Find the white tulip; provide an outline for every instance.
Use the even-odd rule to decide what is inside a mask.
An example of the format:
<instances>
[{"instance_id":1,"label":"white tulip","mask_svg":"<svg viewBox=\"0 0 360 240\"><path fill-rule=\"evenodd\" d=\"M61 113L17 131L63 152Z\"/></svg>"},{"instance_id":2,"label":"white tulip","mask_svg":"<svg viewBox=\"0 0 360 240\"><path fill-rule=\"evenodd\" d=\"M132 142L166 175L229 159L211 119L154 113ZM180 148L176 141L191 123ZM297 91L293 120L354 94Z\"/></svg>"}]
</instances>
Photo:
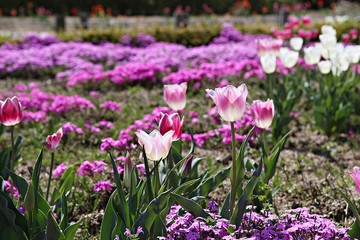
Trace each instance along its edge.
<instances>
[{"instance_id":1,"label":"white tulip","mask_svg":"<svg viewBox=\"0 0 360 240\"><path fill-rule=\"evenodd\" d=\"M313 47L309 47L304 49L304 58L305 62L309 65L313 65L318 63L319 62L321 57L320 52L317 48Z\"/></svg>"},{"instance_id":2,"label":"white tulip","mask_svg":"<svg viewBox=\"0 0 360 240\"><path fill-rule=\"evenodd\" d=\"M261 56L260 59L261 65L265 73L270 74L275 72L276 68L276 56Z\"/></svg>"},{"instance_id":3,"label":"white tulip","mask_svg":"<svg viewBox=\"0 0 360 240\"><path fill-rule=\"evenodd\" d=\"M282 63L286 68L290 68L295 66L298 60L299 56L299 52L290 50L286 48L281 48L280 51L280 58Z\"/></svg>"},{"instance_id":4,"label":"white tulip","mask_svg":"<svg viewBox=\"0 0 360 240\"><path fill-rule=\"evenodd\" d=\"M347 46L344 52L346 56L348 61L353 64L355 64L359 62L360 58L360 46Z\"/></svg>"},{"instance_id":5,"label":"white tulip","mask_svg":"<svg viewBox=\"0 0 360 240\"><path fill-rule=\"evenodd\" d=\"M321 33L324 35L335 35L336 37L336 31L332 26L328 25L323 25L321 28Z\"/></svg>"},{"instance_id":6,"label":"white tulip","mask_svg":"<svg viewBox=\"0 0 360 240\"><path fill-rule=\"evenodd\" d=\"M337 40L336 35L324 34L320 35L319 38L321 43L326 49L331 51L335 46L337 42Z\"/></svg>"},{"instance_id":7,"label":"white tulip","mask_svg":"<svg viewBox=\"0 0 360 240\"><path fill-rule=\"evenodd\" d=\"M327 60L323 61L320 61L318 64L319 69L322 74L327 74L331 71L331 67L332 67L331 61Z\"/></svg>"},{"instance_id":8,"label":"white tulip","mask_svg":"<svg viewBox=\"0 0 360 240\"><path fill-rule=\"evenodd\" d=\"M290 45L292 48L293 49L297 51L301 50L303 43L303 39L300 37L293 37L295 38L291 38L290 41Z\"/></svg>"},{"instance_id":9,"label":"white tulip","mask_svg":"<svg viewBox=\"0 0 360 240\"><path fill-rule=\"evenodd\" d=\"M315 43L314 47L320 52L321 57L326 58L324 59L329 59L329 51L320 43Z\"/></svg>"}]
</instances>

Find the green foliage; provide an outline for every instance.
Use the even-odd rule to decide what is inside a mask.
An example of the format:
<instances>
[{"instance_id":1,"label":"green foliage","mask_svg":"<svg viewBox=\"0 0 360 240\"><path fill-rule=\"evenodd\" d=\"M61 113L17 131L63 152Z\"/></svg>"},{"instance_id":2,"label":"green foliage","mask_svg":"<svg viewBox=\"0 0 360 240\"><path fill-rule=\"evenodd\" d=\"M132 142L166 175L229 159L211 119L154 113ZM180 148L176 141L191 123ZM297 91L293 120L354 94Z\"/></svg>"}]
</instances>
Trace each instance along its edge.
<instances>
[{"instance_id":1,"label":"green foliage","mask_svg":"<svg viewBox=\"0 0 360 240\"><path fill-rule=\"evenodd\" d=\"M355 215L355 221L352 225L351 228L348 232L349 236L353 239L360 239L360 216L358 211L354 203L339 189L337 189L340 193L344 200L346 201L354 215Z\"/></svg>"}]
</instances>

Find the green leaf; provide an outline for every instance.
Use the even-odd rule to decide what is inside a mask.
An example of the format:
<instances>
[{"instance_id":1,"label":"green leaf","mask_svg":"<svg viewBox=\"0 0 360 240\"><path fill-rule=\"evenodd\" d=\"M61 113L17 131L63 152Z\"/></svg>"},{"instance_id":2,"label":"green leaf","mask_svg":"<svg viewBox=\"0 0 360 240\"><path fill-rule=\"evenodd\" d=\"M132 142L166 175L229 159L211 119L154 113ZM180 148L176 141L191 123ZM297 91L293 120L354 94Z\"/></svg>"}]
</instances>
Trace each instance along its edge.
<instances>
[{"instance_id":1,"label":"green leaf","mask_svg":"<svg viewBox=\"0 0 360 240\"><path fill-rule=\"evenodd\" d=\"M46 240L65 240L65 236L64 235L61 231L55 219L51 210L50 209L47 215L47 221L46 236Z\"/></svg>"},{"instance_id":2,"label":"green leaf","mask_svg":"<svg viewBox=\"0 0 360 240\"><path fill-rule=\"evenodd\" d=\"M182 194L186 193L187 190L192 187L197 186L201 179L192 179L194 180L190 180L185 182L175 189L173 192L177 194Z\"/></svg>"},{"instance_id":3,"label":"green leaf","mask_svg":"<svg viewBox=\"0 0 360 240\"><path fill-rule=\"evenodd\" d=\"M111 235L112 231L115 226L117 221L117 217L113 209L112 202L112 200L117 193L114 191L111 195L109 199L105 209L104 214L101 225L100 234L100 240L112 240L114 239L111 239Z\"/></svg>"},{"instance_id":4,"label":"green leaf","mask_svg":"<svg viewBox=\"0 0 360 240\"><path fill-rule=\"evenodd\" d=\"M240 149L236 160L238 164L237 163L237 168L236 173L237 171L237 177L235 181L235 186L239 187L245 175L244 157L245 153L246 146L250 138L254 131L255 127L253 127L248 133L246 137L243 141L240 147Z\"/></svg>"},{"instance_id":5,"label":"green leaf","mask_svg":"<svg viewBox=\"0 0 360 240\"><path fill-rule=\"evenodd\" d=\"M354 215L356 220L349 231L348 232L349 236L352 238L356 238L360 239L360 216L356 206L355 205L338 187L337 189L349 206Z\"/></svg>"},{"instance_id":6,"label":"green leaf","mask_svg":"<svg viewBox=\"0 0 360 240\"><path fill-rule=\"evenodd\" d=\"M17 188L22 199L24 199L28 188L28 184L26 180L20 176L19 176L7 169L8 174L9 174L12 179L14 184Z\"/></svg>"},{"instance_id":7,"label":"green leaf","mask_svg":"<svg viewBox=\"0 0 360 240\"><path fill-rule=\"evenodd\" d=\"M263 162L262 158L261 157L260 162L258 168L254 172L252 177L245 188L243 193L239 199L232 216L231 217L230 221L237 226L240 226L244 214L248 203L249 198L251 197L259 179L260 174L261 174Z\"/></svg>"},{"instance_id":8,"label":"green leaf","mask_svg":"<svg viewBox=\"0 0 360 240\"><path fill-rule=\"evenodd\" d=\"M74 224L72 224L65 229L64 232L65 240L73 240L75 236L76 232L80 225L80 221Z\"/></svg>"},{"instance_id":9,"label":"green leaf","mask_svg":"<svg viewBox=\"0 0 360 240\"><path fill-rule=\"evenodd\" d=\"M7 198L2 195L0 195L0 239L17 239L21 240L24 239L28 239L24 231L24 229L17 224L18 216L17 212L12 208L16 208L13 205L13 204L9 202Z\"/></svg>"},{"instance_id":10,"label":"green leaf","mask_svg":"<svg viewBox=\"0 0 360 240\"><path fill-rule=\"evenodd\" d=\"M67 199L65 194L63 191L61 201L61 216L60 227L63 232L68 226L69 225L68 220L68 216L67 203Z\"/></svg>"},{"instance_id":11,"label":"green leaf","mask_svg":"<svg viewBox=\"0 0 360 240\"><path fill-rule=\"evenodd\" d=\"M140 226L145 228L147 232L150 232L150 230L156 218L156 217L163 209L165 207L170 195L171 189L169 189L161 194L157 197L152 200L143 212L139 215L134 224L134 229L136 229Z\"/></svg>"},{"instance_id":12,"label":"green leaf","mask_svg":"<svg viewBox=\"0 0 360 240\"><path fill-rule=\"evenodd\" d=\"M224 218L229 219L230 217L230 202L231 190L227 195L226 197L220 213L220 216Z\"/></svg>"},{"instance_id":13,"label":"green leaf","mask_svg":"<svg viewBox=\"0 0 360 240\"><path fill-rule=\"evenodd\" d=\"M192 195L191 193L191 197L198 196L202 196L206 197L209 193L224 181L229 175L231 167L229 167L223 169L216 174L209 177L204 180L206 181L202 181L194 191Z\"/></svg>"},{"instance_id":14,"label":"green leaf","mask_svg":"<svg viewBox=\"0 0 360 240\"><path fill-rule=\"evenodd\" d=\"M74 167L70 167L72 168L67 169L66 174L61 180L60 182L61 184L59 188L59 191L61 195L66 194L70 191L74 184L75 176L75 171ZM53 201L55 201L59 199L60 198L54 198Z\"/></svg>"},{"instance_id":15,"label":"green leaf","mask_svg":"<svg viewBox=\"0 0 360 240\"><path fill-rule=\"evenodd\" d=\"M36 220L35 220L38 225L39 226L41 230L46 230L47 224L47 218L45 214L45 213L40 210L38 210L36 214Z\"/></svg>"},{"instance_id":16,"label":"green leaf","mask_svg":"<svg viewBox=\"0 0 360 240\"><path fill-rule=\"evenodd\" d=\"M211 218L211 216L206 212L205 212L199 204L192 200L184 197L180 195L173 193L171 193L170 197L184 209L196 217Z\"/></svg>"},{"instance_id":17,"label":"green leaf","mask_svg":"<svg viewBox=\"0 0 360 240\"><path fill-rule=\"evenodd\" d=\"M32 181L34 184L34 192L37 193L39 192L39 188L40 188L39 184L40 178L41 168L43 156L43 149L41 149L40 154L39 154L35 164L35 166L32 177ZM38 207L38 205L39 199L38 194L35 194L35 209L39 208Z\"/></svg>"}]
</instances>

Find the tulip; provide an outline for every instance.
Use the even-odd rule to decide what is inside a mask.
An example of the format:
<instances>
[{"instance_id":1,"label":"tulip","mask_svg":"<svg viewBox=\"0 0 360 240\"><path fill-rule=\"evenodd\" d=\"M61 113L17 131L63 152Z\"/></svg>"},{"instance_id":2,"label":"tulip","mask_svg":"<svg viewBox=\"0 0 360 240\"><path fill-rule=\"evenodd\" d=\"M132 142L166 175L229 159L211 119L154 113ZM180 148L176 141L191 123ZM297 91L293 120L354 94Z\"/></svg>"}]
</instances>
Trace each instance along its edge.
<instances>
[{"instance_id":1,"label":"tulip","mask_svg":"<svg viewBox=\"0 0 360 240\"><path fill-rule=\"evenodd\" d=\"M325 35L323 34L319 36L320 41L323 46L328 50L331 51L335 46L337 42L337 40L336 35L327 35L327 34Z\"/></svg>"},{"instance_id":2,"label":"tulip","mask_svg":"<svg viewBox=\"0 0 360 240\"><path fill-rule=\"evenodd\" d=\"M290 41L290 45L293 49L297 51L301 50L303 43L303 38L299 37L293 37L295 38L291 38Z\"/></svg>"},{"instance_id":3,"label":"tulip","mask_svg":"<svg viewBox=\"0 0 360 240\"><path fill-rule=\"evenodd\" d=\"M241 119L245 110L246 106L246 100L248 93L245 83L236 88L232 84L222 88L217 88L214 90L207 89L206 92L208 93L215 103L219 114L223 120L233 122Z\"/></svg>"},{"instance_id":4,"label":"tulip","mask_svg":"<svg viewBox=\"0 0 360 240\"><path fill-rule=\"evenodd\" d=\"M307 26L311 24L311 17L306 15L306 16L301 17L302 24L305 26Z\"/></svg>"},{"instance_id":5,"label":"tulip","mask_svg":"<svg viewBox=\"0 0 360 240\"><path fill-rule=\"evenodd\" d=\"M295 66L298 61L299 56L299 52L293 51L290 50L286 48L282 48L281 50L280 48L280 58L282 63L286 68L290 68Z\"/></svg>"},{"instance_id":6,"label":"tulip","mask_svg":"<svg viewBox=\"0 0 360 240\"><path fill-rule=\"evenodd\" d=\"M255 125L259 128L264 129L269 128L271 124L275 114L275 109L274 105L273 100L268 99L265 103L259 100L254 101L250 108L252 116L254 120Z\"/></svg>"},{"instance_id":7,"label":"tulip","mask_svg":"<svg viewBox=\"0 0 360 240\"><path fill-rule=\"evenodd\" d=\"M261 56L260 59L261 65L265 73L270 74L275 72L276 68L276 57L274 56Z\"/></svg>"},{"instance_id":8,"label":"tulip","mask_svg":"<svg viewBox=\"0 0 360 240\"><path fill-rule=\"evenodd\" d=\"M20 123L22 119L22 113L21 104L18 100L16 96L11 98L7 98L4 102L0 100L0 123L4 124L6 126L14 126Z\"/></svg>"},{"instance_id":9,"label":"tulip","mask_svg":"<svg viewBox=\"0 0 360 240\"><path fill-rule=\"evenodd\" d=\"M353 170L353 172L350 172L350 174L353 179L354 180L356 189L359 194L360 194L360 168L358 167L354 167Z\"/></svg>"},{"instance_id":10,"label":"tulip","mask_svg":"<svg viewBox=\"0 0 360 240\"><path fill-rule=\"evenodd\" d=\"M347 58L350 63L355 64L359 62L360 58L360 46L347 46L345 49L345 54Z\"/></svg>"},{"instance_id":11,"label":"tulip","mask_svg":"<svg viewBox=\"0 0 360 240\"><path fill-rule=\"evenodd\" d=\"M180 121L180 117L178 113L174 113L170 115L162 113L161 114L161 118L159 124L159 130L162 135L163 135L170 131L174 131L173 135L172 136L172 141L176 141L180 139L182 134L182 127L184 119L183 117Z\"/></svg>"},{"instance_id":12,"label":"tulip","mask_svg":"<svg viewBox=\"0 0 360 240\"><path fill-rule=\"evenodd\" d=\"M309 47L304 49L304 58L305 62L309 65L317 64L320 60L321 57L320 52L317 48L313 47Z\"/></svg>"},{"instance_id":13,"label":"tulip","mask_svg":"<svg viewBox=\"0 0 360 240\"><path fill-rule=\"evenodd\" d=\"M322 74L328 74L330 72L332 65L330 61L328 60L324 60L326 61L320 61L318 64L319 69Z\"/></svg>"},{"instance_id":14,"label":"tulip","mask_svg":"<svg viewBox=\"0 0 360 240\"><path fill-rule=\"evenodd\" d=\"M52 152L55 152L63 136L63 131L61 127L57 132L51 135L48 135L46 139L45 145L48 150Z\"/></svg>"},{"instance_id":15,"label":"tulip","mask_svg":"<svg viewBox=\"0 0 360 240\"><path fill-rule=\"evenodd\" d=\"M329 51L320 43L315 43L314 48L320 53L321 57L323 57L325 59L329 59L330 55L329 57Z\"/></svg>"},{"instance_id":16,"label":"tulip","mask_svg":"<svg viewBox=\"0 0 360 240\"><path fill-rule=\"evenodd\" d=\"M154 130L149 134L141 130L135 133L137 135L139 143L142 147L144 147L147 158L151 160L157 161L166 158L170 150L172 142L172 137L174 133L174 131L173 130L169 131L163 135L157 130Z\"/></svg>"},{"instance_id":17,"label":"tulip","mask_svg":"<svg viewBox=\"0 0 360 240\"><path fill-rule=\"evenodd\" d=\"M180 83L182 84L164 85L164 99L168 106L174 110L178 111L184 109L186 105L186 97L187 83Z\"/></svg>"},{"instance_id":18,"label":"tulip","mask_svg":"<svg viewBox=\"0 0 360 240\"><path fill-rule=\"evenodd\" d=\"M327 25L323 25L321 28L321 33L324 35L331 35L336 36L336 30L331 26Z\"/></svg>"}]
</instances>

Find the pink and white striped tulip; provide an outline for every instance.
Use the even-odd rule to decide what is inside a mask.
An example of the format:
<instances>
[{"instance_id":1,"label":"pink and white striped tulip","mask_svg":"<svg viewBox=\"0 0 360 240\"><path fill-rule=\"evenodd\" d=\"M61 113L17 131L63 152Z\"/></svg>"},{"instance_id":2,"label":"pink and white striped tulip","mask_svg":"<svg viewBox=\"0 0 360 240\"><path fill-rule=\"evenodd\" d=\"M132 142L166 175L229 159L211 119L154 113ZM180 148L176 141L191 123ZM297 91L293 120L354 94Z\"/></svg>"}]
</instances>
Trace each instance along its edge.
<instances>
[{"instance_id":1,"label":"pink and white striped tulip","mask_svg":"<svg viewBox=\"0 0 360 240\"><path fill-rule=\"evenodd\" d=\"M350 172L350 174L354 181L355 185L355 187L358 193L360 194L360 168L358 167L354 167L353 170L353 172Z\"/></svg>"},{"instance_id":2,"label":"pink and white striped tulip","mask_svg":"<svg viewBox=\"0 0 360 240\"><path fill-rule=\"evenodd\" d=\"M57 132L51 135L48 135L45 142L45 145L48 150L52 152L55 152L63 136L63 131L61 127Z\"/></svg>"},{"instance_id":3,"label":"pink and white striped tulip","mask_svg":"<svg viewBox=\"0 0 360 240\"><path fill-rule=\"evenodd\" d=\"M275 108L273 102L274 101L269 99L265 102L263 102L259 100L254 101L250 109L251 109L251 113L254 120L255 125L259 128L264 129L268 128L271 124L274 116L275 114Z\"/></svg>"},{"instance_id":4,"label":"pink and white striped tulip","mask_svg":"<svg viewBox=\"0 0 360 240\"><path fill-rule=\"evenodd\" d=\"M4 101L0 101L0 123L4 124L6 126L12 126L16 125L20 123L22 119L22 111L21 104L18 100L16 96L15 96L11 98L6 98L6 100Z\"/></svg>"},{"instance_id":5,"label":"pink and white striped tulip","mask_svg":"<svg viewBox=\"0 0 360 240\"><path fill-rule=\"evenodd\" d=\"M172 136L172 141L176 141L180 139L182 134L182 129L184 118L180 119L180 117L178 113L174 113L170 115L169 115L166 113L161 113L161 118L159 124L159 130L162 135L163 135L170 131L174 131L173 135Z\"/></svg>"},{"instance_id":6,"label":"pink and white striped tulip","mask_svg":"<svg viewBox=\"0 0 360 240\"><path fill-rule=\"evenodd\" d=\"M180 84L164 85L164 99L168 106L174 110L178 111L184 109L186 105L186 97L187 83L182 83Z\"/></svg>"},{"instance_id":7,"label":"pink and white striped tulip","mask_svg":"<svg viewBox=\"0 0 360 240\"><path fill-rule=\"evenodd\" d=\"M217 88L214 90L207 89L206 91L216 104L217 110L219 114L223 120L233 122L241 119L243 115L246 108L246 100L248 93L245 83L236 88L232 84L222 88Z\"/></svg>"},{"instance_id":8,"label":"pink and white striped tulip","mask_svg":"<svg viewBox=\"0 0 360 240\"><path fill-rule=\"evenodd\" d=\"M174 131L169 131L163 135L157 130L154 130L149 134L141 130L135 133L137 135L139 144L143 147L144 147L147 158L151 160L158 161L162 159L166 158L170 150L172 143L172 137L174 133Z\"/></svg>"}]
</instances>

